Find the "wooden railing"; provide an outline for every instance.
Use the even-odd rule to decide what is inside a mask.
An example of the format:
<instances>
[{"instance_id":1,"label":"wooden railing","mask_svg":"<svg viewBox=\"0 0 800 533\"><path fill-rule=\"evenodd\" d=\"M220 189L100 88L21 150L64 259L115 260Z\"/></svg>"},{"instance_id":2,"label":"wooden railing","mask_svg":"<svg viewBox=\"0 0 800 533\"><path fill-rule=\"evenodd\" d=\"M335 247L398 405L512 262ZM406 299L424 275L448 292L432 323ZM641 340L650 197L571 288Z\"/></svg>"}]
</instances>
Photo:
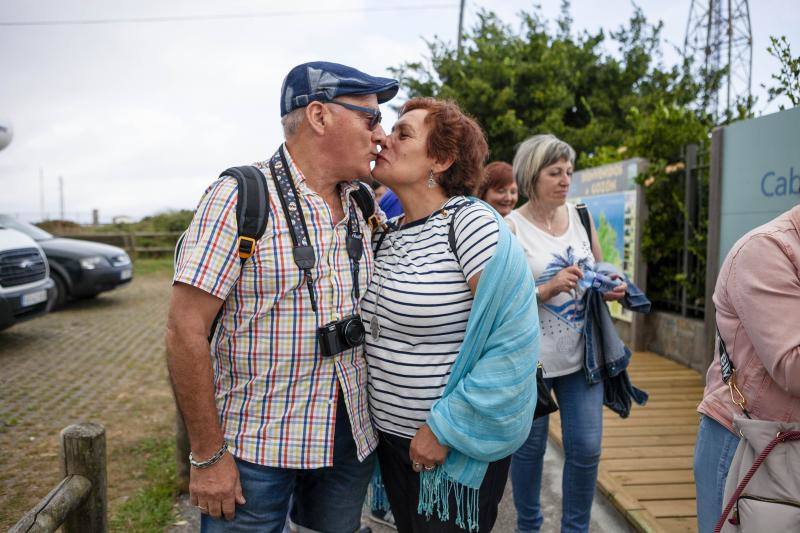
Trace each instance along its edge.
<instances>
[{"instance_id":1,"label":"wooden railing","mask_svg":"<svg viewBox=\"0 0 800 533\"><path fill-rule=\"evenodd\" d=\"M134 259L141 256L151 257L156 256L171 256L181 232L141 232L119 233L74 233L64 232L57 236L61 237L84 240L114 245L124 249Z\"/></svg>"},{"instance_id":2,"label":"wooden railing","mask_svg":"<svg viewBox=\"0 0 800 533\"><path fill-rule=\"evenodd\" d=\"M107 486L105 429L101 425L93 423L84 423L71 425L62 430L60 450L62 473L64 477L60 483L32 509L25 514L19 522L10 529L8 533L50 533L62 526L65 533L104 533L108 530L107 517Z\"/></svg>"}]
</instances>

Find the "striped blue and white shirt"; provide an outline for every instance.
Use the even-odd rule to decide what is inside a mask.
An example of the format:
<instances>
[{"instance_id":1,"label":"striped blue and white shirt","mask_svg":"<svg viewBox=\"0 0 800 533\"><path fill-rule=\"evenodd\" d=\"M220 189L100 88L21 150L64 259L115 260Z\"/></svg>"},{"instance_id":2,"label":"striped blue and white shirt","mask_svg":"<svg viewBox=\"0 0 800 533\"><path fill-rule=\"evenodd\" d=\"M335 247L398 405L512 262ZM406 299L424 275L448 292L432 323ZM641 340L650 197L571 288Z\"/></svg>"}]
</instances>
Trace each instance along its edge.
<instances>
[{"instance_id":1,"label":"striped blue and white shirt","mask_svg":"<svg viewBox=\"0 0 800 533\"><path fill-rule=\"evenodd\" d=\"M375 254L373 279L361 304L362 315L367 327L366 348L370 410L375 426L382 431L410 439L426 421L432 404L441 397L465 333L473 297L466 280L481 272L496 249L498 238L498 223L490 209L478 202L460 209L453 216L453 208L468 200L461 196L452 198L438 211L424 219L408 223L388 233ZM450 250L448 234L452 217L458 257ZM370 326L375 318L379 323L380 331L376 339ZM378 232L372 239L375 246L382 235Z\"/></svg>"}]
</instances>

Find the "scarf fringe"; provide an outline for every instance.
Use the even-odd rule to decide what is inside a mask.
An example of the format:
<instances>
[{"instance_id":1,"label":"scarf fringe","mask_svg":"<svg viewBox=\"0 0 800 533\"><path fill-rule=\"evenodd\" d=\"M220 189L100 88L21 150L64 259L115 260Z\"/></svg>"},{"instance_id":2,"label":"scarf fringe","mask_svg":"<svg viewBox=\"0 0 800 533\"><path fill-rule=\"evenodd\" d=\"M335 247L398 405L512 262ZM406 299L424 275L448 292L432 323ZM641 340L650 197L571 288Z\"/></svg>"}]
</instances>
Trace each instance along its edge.
<instances>
[{"instance_id":1,"label":"scarf fringe","mask_svg":"<svg viewBox=\"0 0 800 533\"><path fill-rule=\"evenodd\" d=\"M420 472L420 492L417 512L426 516L428 519L436 512L438 519L444 522L448 521L450 517L449 500L450 492L453 492L456 505L456 511L455 522L458 527L473 532L477 532L479 528L479 490L465 486L450 478L441 466L437 466L434 470Z\"/></svg>"},{"instance_id":2,"label":"scarf fringe","mask_svg":"<svg viewBox=\"0 0 800 533\"><path fill-rule=\"evenodd\" d=\"M385 511L389 509L389 504L382 481L380 468L377 460L375 463L375 470L371 482L371 511Z\"/></svg>"}]
</instances>

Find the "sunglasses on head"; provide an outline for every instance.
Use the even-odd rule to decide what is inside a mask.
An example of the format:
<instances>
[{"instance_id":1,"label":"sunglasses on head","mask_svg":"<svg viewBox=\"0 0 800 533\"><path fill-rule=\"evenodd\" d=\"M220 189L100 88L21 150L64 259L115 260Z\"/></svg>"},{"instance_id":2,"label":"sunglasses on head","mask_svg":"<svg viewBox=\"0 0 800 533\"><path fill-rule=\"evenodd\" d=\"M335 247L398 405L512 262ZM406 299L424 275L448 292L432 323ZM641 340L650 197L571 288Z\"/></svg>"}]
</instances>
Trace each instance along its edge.
<instances>
[{"instance_id":1,"label":"sunglasses on head","mask_svg":"<svg viewBox=\"0 0 800 533\"><path fill-rule=\"evenodd\" d=\"M359 106L334 100L331 100L326 103L333 103L341 106L347 109L364 113L370 116L369 129L373 130L381 123L382 117L380 110L367 107Z\"/></svg>"}]
</instances>

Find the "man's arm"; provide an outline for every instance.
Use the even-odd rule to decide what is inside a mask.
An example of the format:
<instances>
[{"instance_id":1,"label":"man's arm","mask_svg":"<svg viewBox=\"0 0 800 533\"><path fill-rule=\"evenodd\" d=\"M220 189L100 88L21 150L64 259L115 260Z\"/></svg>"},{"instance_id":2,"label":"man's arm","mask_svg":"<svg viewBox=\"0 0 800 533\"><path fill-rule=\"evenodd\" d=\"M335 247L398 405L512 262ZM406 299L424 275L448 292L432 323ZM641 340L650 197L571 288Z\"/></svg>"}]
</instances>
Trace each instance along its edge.
<instances>
[{"instance_id":1,"label":"man's arm","mask_svg":"<svg viewBox=\"0 0 800 533\"><path fill-rule=\"evenodd\" d=\"M224 441L224 435L220 426L215 400L208 336L211 325L222 304L222 300L192 286L177 282L173 285L168 320L166 340L168 354L168 368L175 396L186 426L193 455L197 461L207 460L220 449ZM217 518L223 515L230 520L235 515L235 503L244 504L237 468L231 455L226 453L219 462L205 469L192 468L190 476L190 494L192 503Z\"/></svg>"}]
</instances>

